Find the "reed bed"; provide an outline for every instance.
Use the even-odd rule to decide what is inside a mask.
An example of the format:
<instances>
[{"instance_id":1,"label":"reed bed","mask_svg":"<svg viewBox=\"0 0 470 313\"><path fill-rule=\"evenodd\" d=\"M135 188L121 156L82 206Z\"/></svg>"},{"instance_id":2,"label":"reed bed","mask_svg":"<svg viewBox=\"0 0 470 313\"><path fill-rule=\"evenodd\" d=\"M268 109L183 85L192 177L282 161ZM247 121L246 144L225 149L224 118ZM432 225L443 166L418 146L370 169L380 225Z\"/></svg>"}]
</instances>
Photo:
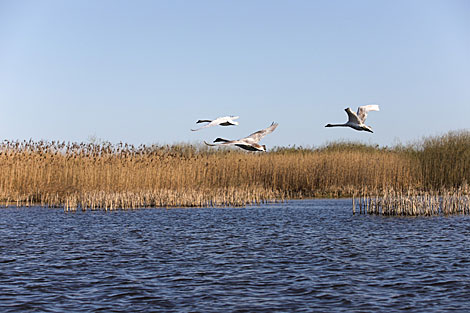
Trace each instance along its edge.
<instances>
[{"instance_id":1,"label":"reed bed","mask_svg":"<svg viewBox=\"0 0 470 313\"><path fill-rule=\"evenodd\" d=\"M455 188L470 180L470 156L465 148L470 145L470 136L466 132L448 134L442 137L424 139L420 145L401 146L386 148L347 142L337 142L314 148L291 147L287 148L275 148L267 153L253 153L235 149L216 149L198 145L147 145L134 146L129 144L52 142L42 141L5 141L0 144L0 203L5 206L27 206L38 205L54 207L63 207L67 210L84 209L128 209L149 207L238 206L297 198L324 197L349 197L363 190L372 190L378 195L387 190L429 190L444 187ZM449 176L444 180L438 177L444 171ZM460 151L456 158L454 151ZM439 159L433 161L431 155Z\"/></svg>"},{"instance_id":2,"label":"reed bed","mask_svg":"<svg viewBox=\"0 0 470 313\"><path fill-rule=\"evenodd\" d=\"M357 208L359 214L368 214L390 216L428 216L451 215L466 215L470 214L470 189L465 185L457 189L443 190L436 192L421 192L414 190L410 190L405 193L401 191L390 190L386 190L382 196L373 195L365 193L360 195L359 198L352 197L353 214L355 214Z\"/></svg>"}]
</instances>

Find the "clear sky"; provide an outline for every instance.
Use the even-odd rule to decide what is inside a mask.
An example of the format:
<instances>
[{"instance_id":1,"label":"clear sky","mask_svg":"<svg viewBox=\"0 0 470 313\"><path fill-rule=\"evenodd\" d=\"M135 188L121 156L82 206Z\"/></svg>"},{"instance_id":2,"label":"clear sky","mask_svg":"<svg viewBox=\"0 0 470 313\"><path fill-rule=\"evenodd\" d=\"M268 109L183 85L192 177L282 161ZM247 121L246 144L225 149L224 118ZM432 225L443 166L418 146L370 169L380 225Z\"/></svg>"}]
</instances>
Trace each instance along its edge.
<instances>
[{"instance_id":1,"label":"clear sky","mask_svg":"<svg viewBox=\"0 0 470 313\"><path fill-rule=\"evenodd\" d=\"M329 0L321 1L305 0L169 1L69 0L0 0L0 139L17 139L86 141L92 136L113 142L169 144L173 143L210 141L217 137L236 139L268 126L273 120L279 123L277 130L262 140L268 147L292 145L317 146L339 139L361 140L367 143L390 145L418 140L424 136L443 134L448 130L470 129L470 0ZM355 111L362 104L380 104L381 112L370 112L366 123L374 129L374 133L358 132L348 128L324 128L324 124L346 122L344 108L350 107ZM195 132L189 131L198 119L209 119L226 115L239 115L240 126L211 128Z\"/></svg>"}]
</instances>

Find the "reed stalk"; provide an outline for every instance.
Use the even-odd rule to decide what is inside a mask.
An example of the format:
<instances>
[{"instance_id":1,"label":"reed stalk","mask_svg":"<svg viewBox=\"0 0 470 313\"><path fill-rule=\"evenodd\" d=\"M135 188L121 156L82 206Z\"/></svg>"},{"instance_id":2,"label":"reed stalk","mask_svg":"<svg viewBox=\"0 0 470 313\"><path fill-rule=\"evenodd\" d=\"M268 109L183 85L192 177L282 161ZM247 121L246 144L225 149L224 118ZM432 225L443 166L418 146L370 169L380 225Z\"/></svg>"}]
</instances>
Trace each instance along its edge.
<instances>
[{"instance_id":1,"label":"reed stalk","mask_svg":"<svg viewBox=\"0 0 470 313\"><path fill-rule=\"evenodd\" d=\"M365 203L372 203L372 210L364 210L358 213L391 216L414 216L465 215L470 214L470 191L468 185L466 184L457 188L443 189L431 192L425 191L409 190L405 192L392 190L385 190L381 196L365 193L360 196L365 199ZM355 215L355 203L353 197L352 209Z\"/></svg>"},{"instance_id":2,"label":"reed stalk","mask_svg":"<svg viewBox=\"0 0 470 313\"><path fill-rule=\"evenodd\" d=\"M267 153L253 153L230 149L218 149L186 144L166 146L158 145L101 144L39 141L5 141L0 144L0 203L5 206L28 206L39 205L53 207L62 207L66 210L115 209L133 209L146 207L238 206L297 198L324 197L349 197L355 195L359 213L380 211L383 206L382 201L390 201L390 207L402 210L388 195L409 190L421 190L432 191L441 188L459 188L470 180L470 136L463 132L423 140L421 144L404 147L382 148L356 143L338 142L315 148L276 148ZM451 200L451 212L467 212L468 204L462 197ZM359 194L374 197L384 193L385 199L365 198ZM433 197L432 207L437 206Z\"/></svg>"}]
</instances>

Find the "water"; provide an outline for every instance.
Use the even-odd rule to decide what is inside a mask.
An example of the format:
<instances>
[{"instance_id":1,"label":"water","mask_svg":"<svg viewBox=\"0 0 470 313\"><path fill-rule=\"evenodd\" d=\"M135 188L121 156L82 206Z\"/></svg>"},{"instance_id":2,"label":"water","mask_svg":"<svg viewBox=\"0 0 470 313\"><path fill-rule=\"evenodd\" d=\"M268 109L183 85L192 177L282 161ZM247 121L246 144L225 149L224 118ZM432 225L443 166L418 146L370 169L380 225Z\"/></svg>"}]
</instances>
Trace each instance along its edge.
<instances>
[{"instance_id":1,"label":"water","mask_svg":"<svg viewBox=\"0 0 470 313\"><path fill-rule=\"evenodd\" d=\"M352 215L350 200L306 200L258 207L215 209L157 209L117 212L88 212L66 213L60 210L40 208L0 209L0 312L279 312L388 312L403 311L420 312L467 311L470 306L470 218L461 216L447 217L399 218Z\"/></svg>"}]
</instances>

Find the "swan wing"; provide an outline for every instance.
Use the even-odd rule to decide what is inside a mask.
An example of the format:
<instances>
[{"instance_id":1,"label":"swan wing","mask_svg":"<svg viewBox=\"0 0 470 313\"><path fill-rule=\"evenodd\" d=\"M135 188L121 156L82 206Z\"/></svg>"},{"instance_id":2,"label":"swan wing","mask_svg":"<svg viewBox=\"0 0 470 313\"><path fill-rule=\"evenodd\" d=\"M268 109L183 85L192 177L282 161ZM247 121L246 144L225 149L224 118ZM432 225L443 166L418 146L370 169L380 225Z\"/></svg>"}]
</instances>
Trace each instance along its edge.
<instances>
[{"instance_id":1,"label":"swan wing","mask_svg":"<svg viewBox=\"0 0 470 313\"><path fill-rule=\"evenodd\" d=\"M230 120L230 117L229 116L225 116L223 117L219 117L214 120L213 120L211 124L216 125L218 125L222 123L226 122Z\"/></svg>"},{"instance_id":2,"label":"swan wing","mask_svg":"<svg viewBox=\"0 0 470 313\"><path fill-rule=\"evenodd\" d=\"M278 123L274 123L274 121L270 126L266 128L253 133L246 137L241 140L247 141L253 143L258 143L261 139L275 130L278 125Z\"/></svg>"},{"instance_id":3,"label":"swan wing","mask_svg":"<svg viewBox=\"0 0 470 313\"><path fill-rule=\"evenodd\" d=\"M349 107L345 109L345 110L348 116L348 123L357 124L361 124L360 120L359 119L355 112L353 112Z\"/></svg>"},{"instance_id":4,"label":"swan wing","mask_svg":"<svg viewBox=\"0 0 470 313\"><path fill-rule=\"evenodd\" d=\"M362 123L364 123L367 117L367 115L369 111L379 111L379 106L377 105L363 105L365 106L361 106L358 108L357 115L359 119Z\"/></svg>"},{"instance_id":5,"label":"swan wing","mask_svg":"<svg viewBox=\"0 0 470 313\"><path fill-rule=\"evenodd\" d=\"M218 143L216 144L206 143L208 142L204 141L205 144L209 146L213 146L230 145L242 144L244 143L239 140L227 140L227 141Z\"/></svg>"},{"instance_id":6,"label":"swan wing","mask_svg":"<svg viewBox=\"0 0 470 313\"><path fill-rule=\"evenodd\" d=\"M191 131L196 131L209 127L214 126L215 125L210 123L208 124L196 129L191 129Z\"/></svg>"},{"instance_id":7,"label":"swan wing","mask_svg":"<svg viewBox=\"0 0 470 313\"><path fill-rule=\"evenodd\" d=\"M198 120L201 122L207 122L209 123L199 128L195 129L191 129L191 131L197 131L206 128L222 124L223 123L228 121L229 119L229 117L220 117L216 119L211 121L209 120Z\"/></svg>"},{"instance_id":8,"label":"swan wing","mask_svg":"<svg viewBox=\"0 0 470 313\"><path fill-rule=\"evenodd\" d=\"M219 124L225 126L234 125L232 126L238 125L238 122L235 122L234 120L239 118L239 116L227 116L222 123Z\"/></svg>"}]
</instances>

